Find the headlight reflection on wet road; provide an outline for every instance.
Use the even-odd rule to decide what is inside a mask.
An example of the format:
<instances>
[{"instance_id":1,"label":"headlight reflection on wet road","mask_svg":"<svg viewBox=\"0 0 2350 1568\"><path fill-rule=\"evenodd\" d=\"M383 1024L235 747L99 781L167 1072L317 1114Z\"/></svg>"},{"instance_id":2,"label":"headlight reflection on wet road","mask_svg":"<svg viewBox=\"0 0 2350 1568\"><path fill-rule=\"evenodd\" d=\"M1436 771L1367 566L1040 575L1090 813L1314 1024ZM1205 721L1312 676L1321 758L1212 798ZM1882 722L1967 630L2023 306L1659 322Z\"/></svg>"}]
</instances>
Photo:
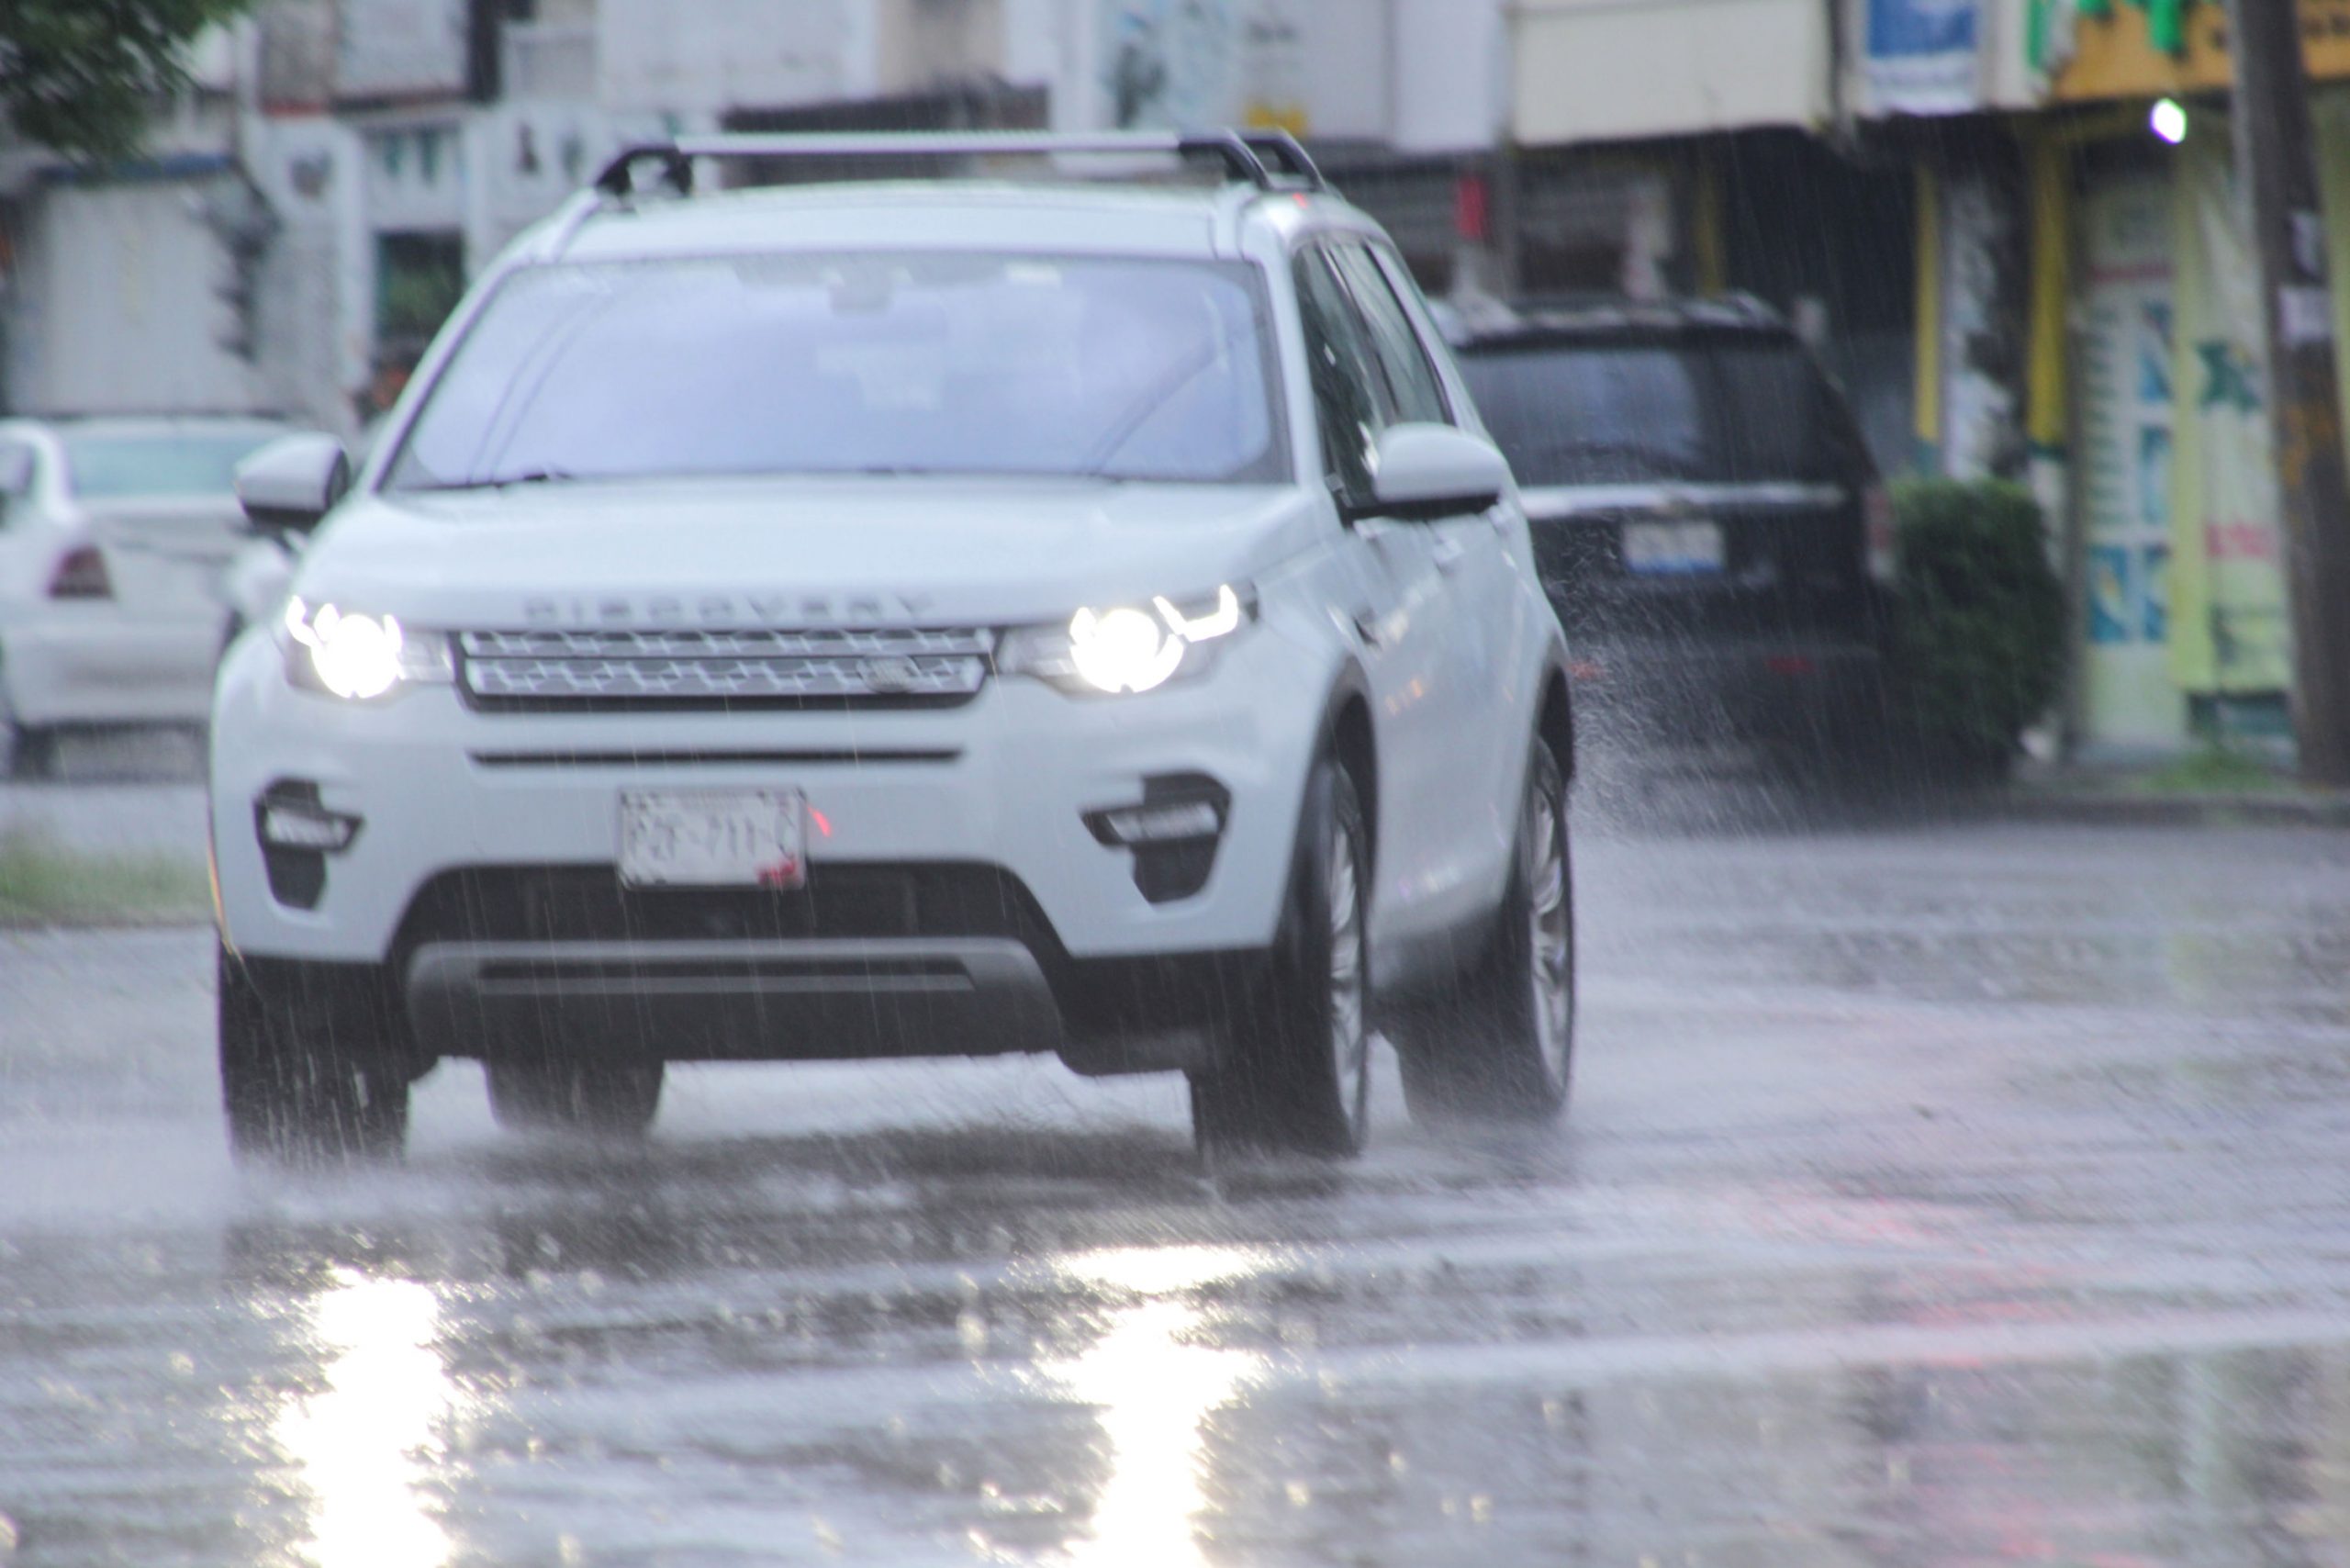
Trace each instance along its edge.
<instances>
[{"instance_id":1,"label":"headlight reflection on wet road","mask_svg":"<svg viewBox=\"0 0 2350 1568\"><path fill-rule=\"evenodd\" d=\"M320 1363L321 1388L288 1396L272 1425L272 1436L296 1470L289 1480L310 1497L309 1541L298 1555L317 1568L366 1568L394 1562L408 1568L441 1568L452 1556L452 1542L420 1487L442 1447L442 1428L456 1396L434 1348L440 1307L431 1290L415 1281L373 1278L338 1268L332 1283L311 1304L309 1333Z\"/></svg>"},{"instance_id":2,"label":"headlight reflection on wet road","mask_svg":"<svg viewBox=\"0 0 2350 1568\"><path fill-rule=\"evenodd\" d=\"M1270 1253L1232 1249L1136 1249L1088 1254L1060 1261L1057 1271L1087 1286L1141 1298L1117 1308L1102 1335L1080 1357L1046 1370L1073 1398L1094 1406L1109 1450L1109 1476L1094 1502L1090 1538L1069 1544L1072 1562L1141 1565L1205 1563L1196 1521L1208 1504L1202 1479L1205 1419L1236 1398L1265 1364L1261 1356L1197 1343L1208 1316L1192 1297L1202 1287L1257 1272L1275 1263Z\"/></svg>"}]
</instances>

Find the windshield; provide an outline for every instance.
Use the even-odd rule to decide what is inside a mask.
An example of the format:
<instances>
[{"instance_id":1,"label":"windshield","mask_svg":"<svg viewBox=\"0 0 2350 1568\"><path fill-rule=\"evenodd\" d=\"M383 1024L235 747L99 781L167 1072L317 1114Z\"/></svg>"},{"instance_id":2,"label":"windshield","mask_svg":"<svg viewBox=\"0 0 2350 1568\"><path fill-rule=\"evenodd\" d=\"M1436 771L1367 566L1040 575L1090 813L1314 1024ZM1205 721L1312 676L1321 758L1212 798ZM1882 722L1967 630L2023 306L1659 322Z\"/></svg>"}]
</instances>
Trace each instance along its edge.
<instances>
[{"instance_id":1,"label":"windshield","mask_svg":"<svg viewBox=\"0 0 2350 1568\"><path fill-rule=\"evenodd\" d=\"M281 432L268 429L249 429L229 432L130 434L66 434L63 439L69 488L84 498L231 494L234 469L241 460Z\"/></svg>"},{"instance_id":2,"label":"windshield","mask_svg":"<svg viewBox=\"0 0 2350 1568\"><path fill-rule=\"evenodd\" d=\"M392 490L473 487L539 479L788 474L921 473L1085 476L1128 479L1259 482L1283 470L1261 301L1248 267L1195 262L901 252L894 255L806 254L541 267L517 274L499 289L431 393L389 474Z\"/></svg>"},{"instance_id":3,"label":"windshield","mask_svg":"<svg viewBox=\"0 0 2350 1568\"><path fill-rule=\"evenodd\" d=\"M1722 484L1831 479L1833 446L1820 378L1797 347L1774 339L1714 343L1695 340L1674 343L1556 342L1472 351L1462 362L1481 410L1522 482L1537 486L1671 482Z\"/></svg>"}]
</instances>

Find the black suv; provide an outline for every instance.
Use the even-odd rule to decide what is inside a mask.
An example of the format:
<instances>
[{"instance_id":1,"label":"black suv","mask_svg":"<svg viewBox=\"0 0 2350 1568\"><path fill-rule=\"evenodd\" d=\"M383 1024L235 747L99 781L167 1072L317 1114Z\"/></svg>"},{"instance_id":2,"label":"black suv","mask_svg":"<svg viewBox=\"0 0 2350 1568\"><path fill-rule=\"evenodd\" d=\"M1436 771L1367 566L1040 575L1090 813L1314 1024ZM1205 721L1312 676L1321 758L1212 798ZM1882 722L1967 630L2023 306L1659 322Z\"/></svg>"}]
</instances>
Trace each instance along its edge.
<instances>
[{"instance_id":1,"label":"black suv","mask_svg":"<svg viewBox=\"0 0 2350 1568\"><path fill-rule=\"evenodd\" d=\"M1884 722L1883 683L1893 544L1888 498L1844 398L1787 324L1751 300L1641 302L1548 301L1446 311L1444 320L1483 416L1521 484L1539 567L1569 639L1590 711L1651 722L1678 736L1691 730L1843 749L1874 743Z\"/></svg>"}]
</instances>

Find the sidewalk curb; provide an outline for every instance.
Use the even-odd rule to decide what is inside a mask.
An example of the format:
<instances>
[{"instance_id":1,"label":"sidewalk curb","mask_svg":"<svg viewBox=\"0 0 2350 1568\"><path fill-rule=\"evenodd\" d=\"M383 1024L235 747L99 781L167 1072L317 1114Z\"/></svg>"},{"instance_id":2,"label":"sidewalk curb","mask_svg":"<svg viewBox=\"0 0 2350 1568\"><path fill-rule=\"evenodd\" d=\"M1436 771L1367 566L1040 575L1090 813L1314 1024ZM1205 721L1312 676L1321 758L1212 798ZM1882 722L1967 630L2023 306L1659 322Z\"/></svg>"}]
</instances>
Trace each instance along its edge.
<instances>
[{"instance_id":1,"label":"sidewalk curb","mask_svg":"<svg viewBox=\"0 0 2350 1568\"><path fill-rule=\"evenodd\" d=\"M2251 792L2172 795L2109 790L2054 790L2014 785L1986 803L1993 813L2016 821L2064 824L2206 827L2278 826L2350 830L2350 794L2300 794L2289 792Z\"/></svg>"}]
</instances>

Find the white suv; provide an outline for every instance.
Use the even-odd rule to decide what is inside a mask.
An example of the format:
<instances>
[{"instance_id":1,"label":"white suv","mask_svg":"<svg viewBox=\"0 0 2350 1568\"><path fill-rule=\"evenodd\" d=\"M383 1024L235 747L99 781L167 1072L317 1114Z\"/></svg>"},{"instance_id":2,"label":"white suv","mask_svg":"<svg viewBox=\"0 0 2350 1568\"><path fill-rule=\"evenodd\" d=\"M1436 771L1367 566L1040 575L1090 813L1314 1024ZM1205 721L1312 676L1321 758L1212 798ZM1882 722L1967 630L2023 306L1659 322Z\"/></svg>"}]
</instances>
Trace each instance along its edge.
<instances>
[{"instance_id":1,"label":"white suv","mask_svg":"<svg viewBox=\"0 0 2350 1568\"><path fill-rule=\"evenodd\" d=\"M637 1132L652 1120L666 1062L1055 1052L1079 1073L1188 1072L1202 1141L1348 1155L1364 1139L1372 1029L1395 1039L1414 1113L1554 1116L1566 1097L1574 1002L1565 809L1572 736L1561 634L1539 585L1515 489L1416 290L1377 226L1335 197L1286 137L1225 132L1186 138L720 138L635 151L487 270L433 346L355 482L330 437L292 437L252 459L239 481L254 522L311 538L281 612L241 636L221 666L213 719L209 806L220 918L219 1062L233 1147L276 1157L397 1148L411 1082L444 1056L480 1058L502 1124ZM1173 156L1217 163L1218 183L826 183L694 196L698 162L874 154Z\"/></svg>"}]
</instances>

